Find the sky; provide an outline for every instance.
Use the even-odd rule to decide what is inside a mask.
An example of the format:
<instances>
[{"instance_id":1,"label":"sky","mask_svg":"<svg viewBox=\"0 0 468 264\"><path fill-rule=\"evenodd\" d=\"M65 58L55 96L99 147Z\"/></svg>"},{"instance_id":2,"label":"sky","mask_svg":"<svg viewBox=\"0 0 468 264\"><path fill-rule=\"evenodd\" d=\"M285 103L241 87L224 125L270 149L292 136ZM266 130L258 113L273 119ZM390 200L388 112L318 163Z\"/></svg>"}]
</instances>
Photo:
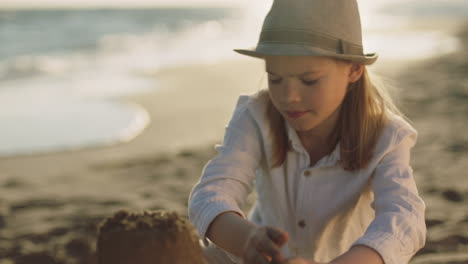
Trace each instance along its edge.
<instances>
[{"instance_id":1,"label":"sky","mask_svg":"<svg viewBox=\"0 0 468 264\"><path fill-rule=\"evenodd\" d=\"M245 9L250 16L259 16L263 17L271 6L272 0L0 0L0 9L15 9L60 8L128 8L151 7L237 7ZM403 2L409 0L359 0L362 19L365 25L368 16L378 7L390 2L394 3L399 1Z\"/></svg>"},{"instance_id":2,"label":"sky","mask_svg":"<svg viewBox=\"0 0 468 264\"><path fill-rule=\"evenodd\" d=\"M0 9L8 9L12 8L16 9L21 8L33 9L40 8L127 8L150 7L238 7L246 9L250 13L257 13L263 16L268 10L274 0L0 0ZM406 0L357 0L360 4L361 15L365 18L366 14L372 14L375 8L389 2L408 1Z\"/></svg>"},{"instance_id":3,"label":"sky","mask_svg":"<svg viewBox=\"0 0 468 264\"><path fill-rule=\"evenodd\" d=\"M195 7L210 6L233 6L233 7L245 5L250 0L0 0L0 8L34 8L57 7L145 7L152 6L156 7L165 6L191 6Z\"/></svg>"}]
</instances>

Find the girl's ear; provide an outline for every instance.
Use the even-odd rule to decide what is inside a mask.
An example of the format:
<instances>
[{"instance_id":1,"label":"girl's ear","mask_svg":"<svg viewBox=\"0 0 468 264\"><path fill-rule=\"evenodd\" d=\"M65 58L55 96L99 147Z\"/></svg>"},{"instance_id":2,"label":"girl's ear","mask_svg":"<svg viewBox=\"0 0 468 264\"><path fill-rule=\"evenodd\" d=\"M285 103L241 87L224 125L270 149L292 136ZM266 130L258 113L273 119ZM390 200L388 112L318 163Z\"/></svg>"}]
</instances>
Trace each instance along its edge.
<instances>
[{"instance_id":1,"label":"girl's ear","mask_svg":"<svg viewBox=\"0 0 468 264\"><path fill-rule=\"evenodd\" d=\"M352 83L353 83L359 80L361 77L363 73L364 69L364 65L357 63L353 63L351 66L349 74L349 82Z\"/></svg>"}]
</instances>

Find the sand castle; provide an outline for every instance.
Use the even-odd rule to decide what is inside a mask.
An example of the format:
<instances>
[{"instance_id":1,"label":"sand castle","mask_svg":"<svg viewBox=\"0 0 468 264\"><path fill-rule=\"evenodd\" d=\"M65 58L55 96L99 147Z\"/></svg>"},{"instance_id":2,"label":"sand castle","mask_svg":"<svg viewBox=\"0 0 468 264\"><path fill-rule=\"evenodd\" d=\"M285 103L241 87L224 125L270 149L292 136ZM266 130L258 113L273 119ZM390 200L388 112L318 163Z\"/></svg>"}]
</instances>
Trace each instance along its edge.
<instances>
[{"instance_id":1,"label":"sand castle","mask_svg":"<svg viewBox=\"0 0 468 264\"><path fill-rule=\"evenodd\" d=\"M176 212L158 211L147 211L140 213L136 213L120 210L112 216L105 219L101 224L99 228L99 235L97 243L98 264L163 264L167 263L176 264L206 264L196 231L189 221L179 216Z\"/></svg>"}]
</instances>

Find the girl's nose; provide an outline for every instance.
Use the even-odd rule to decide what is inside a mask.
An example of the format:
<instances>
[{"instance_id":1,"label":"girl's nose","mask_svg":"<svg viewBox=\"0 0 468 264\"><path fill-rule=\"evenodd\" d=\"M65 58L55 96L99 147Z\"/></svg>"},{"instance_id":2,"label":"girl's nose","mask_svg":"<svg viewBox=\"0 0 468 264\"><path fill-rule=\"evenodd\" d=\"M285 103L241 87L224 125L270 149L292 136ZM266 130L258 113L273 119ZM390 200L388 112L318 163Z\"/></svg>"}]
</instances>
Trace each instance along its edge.
<instances>
[{"instance_id":1,"label":"girl's nose","mask_svg":"<svg viewBox=\"0 0 468 264\"><path fill-rule=\"evenodd\" d=\"M290 104L292 103L299 102L301 97L300 96L300 91L298 85L291 80L286 80L284 81L283 92L283 99L286 104Z\"/></svg>"}]
</instances>

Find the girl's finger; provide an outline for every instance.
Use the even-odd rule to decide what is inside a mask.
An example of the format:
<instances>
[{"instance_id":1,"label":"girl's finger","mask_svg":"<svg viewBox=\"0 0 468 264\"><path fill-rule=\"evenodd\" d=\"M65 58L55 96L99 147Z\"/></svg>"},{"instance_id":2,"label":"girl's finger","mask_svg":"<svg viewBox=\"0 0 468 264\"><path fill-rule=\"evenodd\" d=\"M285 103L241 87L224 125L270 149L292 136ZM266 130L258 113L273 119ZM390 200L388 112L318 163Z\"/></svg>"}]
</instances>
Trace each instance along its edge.
<instances>
[{"instance_id":1,"label":"girl's finger","mask_svg":"<svg viewBox=\"0 0 468 264\"><path fill-rule=\"evenodd\" d=\"M277 229L272 227L267 227L267 234L274 242L280 246L287 242L288 238L288 233Z\"/></svg>"},{"instance_id":2,"label":"girl's finger","mask_svg":"<svg viewBox=\"0 0 468 264\"><path fill-rule=\"evenodd\" d=\"M245 264L270 264L270 260L266 258L266 257L261 254L255 254L252 260L252 262L248 262Z\"/></svg>"},{"instance_id":3,"label":"girl's finger","mask_svg":"<svg viewBox=\"0 0 468 264\"><path fill-rule=\"evenodd\" d=\"M256 249L252 248L245 254L244 259L244 264L269 264L269 261L260 253L256 250Z\"/></svg>"},{"instance_id":4,"label":"girl's finger","mask_svg":"<svg viewBox=\"0 0 468 264\"><path fill-rule=\"evenodd\" d=\"M271 258L270 260L273 259L277 262L279 262L284 261L284 257L279 247L269 239L265 239L259 243L256 248L258 252L262 254Z\"/></svg>"},{"instance_id":5,"label":"girl's finger","mask_svg":"<svg viewBox=\"0 0 468 264\"><path fill-rule=\"evenodd\" d=\"M284 264L312 264L308 262L305 259L299 258L292 258L294 259L290 259Z\"/></svg>"}]
</instances>

